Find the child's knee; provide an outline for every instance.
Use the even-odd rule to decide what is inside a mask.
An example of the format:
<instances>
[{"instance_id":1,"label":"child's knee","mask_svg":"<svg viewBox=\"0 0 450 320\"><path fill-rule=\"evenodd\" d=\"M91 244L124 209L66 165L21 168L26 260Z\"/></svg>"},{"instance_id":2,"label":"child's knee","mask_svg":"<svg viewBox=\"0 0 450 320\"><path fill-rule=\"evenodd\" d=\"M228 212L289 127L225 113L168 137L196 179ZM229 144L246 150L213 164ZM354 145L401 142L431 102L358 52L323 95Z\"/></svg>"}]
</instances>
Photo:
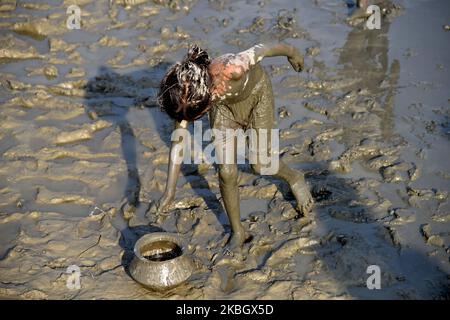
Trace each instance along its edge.
<instances>
[{"instance_id":1,"label":"child's knee","mask_svg":"<svg viewBox=\"0 0 450 320\"><path fill-rule=\"evenodd\" d=\"M279 159L276 159L272 161L267 165L263 165L260 163L252 164L251 166L254 173L258 175L278 175L280 170L280 164Z\"/></svg>"},{"instance_id":2,"label":"child's knee","mask_svg":"<svg viewBox=\"0 0 450 320\"><path fill-rule=\"evenodd\" d=\"M219 168L219 178L221 183L228 184L236 184L237 182L238 174L238 170L236 165L220 165Z\"/></svg>"}]
</instances>

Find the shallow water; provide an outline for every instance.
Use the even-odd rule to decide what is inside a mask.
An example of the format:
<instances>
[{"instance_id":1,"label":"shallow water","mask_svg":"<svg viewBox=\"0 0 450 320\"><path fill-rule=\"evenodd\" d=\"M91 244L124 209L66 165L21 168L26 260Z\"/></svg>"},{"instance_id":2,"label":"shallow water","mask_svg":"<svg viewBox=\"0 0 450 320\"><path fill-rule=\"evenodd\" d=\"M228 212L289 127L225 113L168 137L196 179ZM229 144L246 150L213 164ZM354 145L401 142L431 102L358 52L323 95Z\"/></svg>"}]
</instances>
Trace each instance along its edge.
<instances>
[{"instance_id":1,"label":"shallow water","mask_svg":"<svg viewBox=\"0 0 450 320\"><path fill-rule=\"evenodd\" d=\"M448 152L449 148L449 34L442 26L450 22L450 2L434 0L394 2L402 7L383 18L381 31L369 31L345 22L351 10L344 1L172 1L166 6L149 1L127 8L118 1L20 1L14 11L0 11L0 41L10 49L0 57L0 296L30 298L248 298L304 299L361 298L370 299L449 298L450 221ZM125 219L137 214L142 220L149 201L158 199L164 189L171 122L153 102L159 81L169 65L183 56L190 42L197 42L213 55L243 50L258 42L284 40L306 52L306 72L295 74L283 57L262 61L272 78L277 108L284 106L289 115L277 119L282 132L283 159L293 167L304 170L317 200L311 221L298 216L288 186L275 179L255 177L246 167L241 168L240 189L243 222L254 238L244 247L245 262L220 257L230 229L221 201L216 171L210 166L185 166L178 184L177 201L170 216L156 221L151 217L151 226L127 227ZM135 240L142 234L162 230L181 234L200 267L189 283L164 294L146 292L125 273ZM79 3L83 17L80 31L65 28L66 9L70 3ZM82 289L73 291L66 288L66 268L74 263L82 269ZM367 266L377 264L382 270L382 290L366 289ZM138 204L135 214L126 203Z\"/></svg>"}]
</instances>

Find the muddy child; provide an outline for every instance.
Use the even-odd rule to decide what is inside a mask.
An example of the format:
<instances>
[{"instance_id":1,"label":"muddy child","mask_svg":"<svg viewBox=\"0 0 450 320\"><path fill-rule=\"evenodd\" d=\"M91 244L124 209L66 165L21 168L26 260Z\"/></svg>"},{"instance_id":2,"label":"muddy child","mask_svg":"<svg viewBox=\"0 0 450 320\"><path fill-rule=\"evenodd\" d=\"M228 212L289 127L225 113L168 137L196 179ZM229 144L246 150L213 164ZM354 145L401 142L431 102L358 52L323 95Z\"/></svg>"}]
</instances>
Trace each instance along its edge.
<instances>
[{"instance_id":1,"label":"muddy child","mask_svg":"<svg viewBox=\"0 0 450 320\"><path fill-rule=\"evenodd\" d=\"M187 128L189 122L199 119L208 112L211 128L224 132L228 129L254 129L257 135L265 129L264 133L275 127L275 109L273 93L270 78L260 63L266 57L285 56L295 71L300 73L304 66L304 58L295 47L282 43L276 44L259 44L238 54L225 54L211 60L205 51L196 46L190 48L184 60L173 65L162 79L158 96L161 107L175 122L175 128ZM228 250L240 249L249 236L242 226L240 216L240 204L238 188L238 170L237 163L218 164L220 190L232 230L232 235L228 243ZM304 215L311 211L313 200L302 172L289 168L280 158L275 176L284 180L288 183L296 199L298 210ZM172 143L169 160L168 176L164 195L150 208L150 213L162 213L166 211L170 202L174 199L177 179L180 171L180 157L183 157L183 141ZM213 138L217 153L220 153L224 144L229 142L224 134ZM263 163L252 163L252 168L258 175L263 170ZM272 148L268 145L265 150L270 153Z\"/></svg>"}]
</instances>

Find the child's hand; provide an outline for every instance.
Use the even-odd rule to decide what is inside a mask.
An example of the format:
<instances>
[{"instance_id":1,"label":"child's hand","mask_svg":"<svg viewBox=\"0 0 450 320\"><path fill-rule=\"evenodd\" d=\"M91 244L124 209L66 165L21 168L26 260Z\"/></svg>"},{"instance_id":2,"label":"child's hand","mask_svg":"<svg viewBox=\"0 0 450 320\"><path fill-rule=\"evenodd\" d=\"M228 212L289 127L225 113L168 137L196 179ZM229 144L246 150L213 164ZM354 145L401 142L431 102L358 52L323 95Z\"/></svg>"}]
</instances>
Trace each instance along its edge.
<instances>
[{"instance_id":1,"label":"child's hand","mask_svg":"<svg viewBox=\"0 0 450 320\"><path fill-rule=\"evenodd\" d=\"M297 49L296 49L293 55L289 57L288 56L288 60L295 71L300 72L304 69L304 58Z\"/></svg>"},{"instance_id":2,"label":"child's hand","mask_svg":"<svg viewBox=\"0 0 450 320\"><path fill-rule=\"evenodd\" d=\"M172 198L165 195L164 195L158 200L153 202L150 207L146 215L150 214L157 215L164 215L165 212L168 208L170 203L173 199Z\"/></svg>"}]
</instances>

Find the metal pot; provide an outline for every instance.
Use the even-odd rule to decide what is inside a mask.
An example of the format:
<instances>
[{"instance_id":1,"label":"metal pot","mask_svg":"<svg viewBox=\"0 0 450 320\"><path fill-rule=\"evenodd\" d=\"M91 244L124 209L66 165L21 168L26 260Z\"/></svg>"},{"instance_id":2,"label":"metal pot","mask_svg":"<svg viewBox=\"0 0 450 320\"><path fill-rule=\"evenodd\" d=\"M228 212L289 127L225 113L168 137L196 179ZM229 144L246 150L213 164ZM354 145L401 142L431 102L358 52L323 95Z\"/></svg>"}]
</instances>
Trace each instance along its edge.
<instances>
[{"instance_id":1,"label":"metal pot","mask_svg":"<svg viewBox=\"0 0 450 320\"><path fill-rule=\"evenodd\" d=\"M129 267L129 271L133 279L144 286L152 289L161 290L166 290L179 285L187 280L192 274L194 270L194 265L193 261L184 251L184 247L181 240L176 234L160 232L143 235L136 243L134 249L134 257Z\"/></svg>"}]
</instances>

